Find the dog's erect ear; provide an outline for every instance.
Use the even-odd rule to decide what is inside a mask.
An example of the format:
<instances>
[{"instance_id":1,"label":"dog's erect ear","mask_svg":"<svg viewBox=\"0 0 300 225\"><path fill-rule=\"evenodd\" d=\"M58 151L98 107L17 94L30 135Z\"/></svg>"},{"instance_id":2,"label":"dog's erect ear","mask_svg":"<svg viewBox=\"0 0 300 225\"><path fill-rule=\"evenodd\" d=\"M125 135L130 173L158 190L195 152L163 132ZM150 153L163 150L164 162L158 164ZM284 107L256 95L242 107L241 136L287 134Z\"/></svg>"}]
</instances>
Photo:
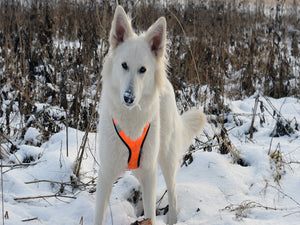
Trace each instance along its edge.
<instances>
[{"instance_id":1,"label":"dog's erect ear","mask_svg":"<svg viewBox=\"0 0 300 225\"><path fill-rule=\"evenodd\" d=\"M150 27L146 33L146 35L145 37L149 44L152 51L155 55L155 56L160 57L164 55L166 40L166 21L164 17L161 17Z\"/></svg>"},{"instance_id":2,"label":"dog's erect ear","mask_svg":"<svg viewBox=\"0 0 300 225\"><path fill-rule=\"evenodd\" d=\"M121 6L117 6L116 10L115 11L114 18L112 22L112 25L110 33L110 45L114 48L116 48L119 44L123 42L129 37L133 35L133 33L131 25L129 20L124 10Z\"/></svg>"}]
</instances>

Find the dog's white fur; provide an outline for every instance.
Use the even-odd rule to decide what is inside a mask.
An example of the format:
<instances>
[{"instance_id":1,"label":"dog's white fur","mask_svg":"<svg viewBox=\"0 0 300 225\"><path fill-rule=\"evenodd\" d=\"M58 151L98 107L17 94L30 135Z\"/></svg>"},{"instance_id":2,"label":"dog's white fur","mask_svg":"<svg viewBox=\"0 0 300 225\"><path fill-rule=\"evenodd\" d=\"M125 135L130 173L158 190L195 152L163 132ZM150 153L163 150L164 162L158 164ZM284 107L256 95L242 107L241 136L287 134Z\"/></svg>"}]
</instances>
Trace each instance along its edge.
<instances>
[{"instance_id":1,"label":"dog's white fur","mask_svg":"<svg viewBox=\"0 0 300 225\"><path fill-rule=\"evenodd\" d=\"M169 224L175 224L177 220L177 203L175 179L178 166L182 153L189 145L195 135L200 133L206 121L205 115L197 110L191 110L180 116L177 111L173 87L166 77L166 20L162 16L145 33L138 36L133 32L131 24L122 7L118 6L115 13L110 34L110 49L105 61L102 73L103 79L103 86L101 98L99 130L99 149L100 165L96 198L95 225L103 225L113 183L117 178L127 168L128 152L126 147L117 135L112 122L113 116L127 135L134 141L141 135L146 124L150 122L151 126L144 144L139 168L132 171L141 184L145 218L151 218L153 225L155 225L156 186L157 172L157 162L159 163L165 179L168 191L169 211ZM133 102L123 101L129 89ZM140 69L142 66L147 70L143 73ZM127 67L121 65L126 62Z\"/></svg>"}]
</instances>

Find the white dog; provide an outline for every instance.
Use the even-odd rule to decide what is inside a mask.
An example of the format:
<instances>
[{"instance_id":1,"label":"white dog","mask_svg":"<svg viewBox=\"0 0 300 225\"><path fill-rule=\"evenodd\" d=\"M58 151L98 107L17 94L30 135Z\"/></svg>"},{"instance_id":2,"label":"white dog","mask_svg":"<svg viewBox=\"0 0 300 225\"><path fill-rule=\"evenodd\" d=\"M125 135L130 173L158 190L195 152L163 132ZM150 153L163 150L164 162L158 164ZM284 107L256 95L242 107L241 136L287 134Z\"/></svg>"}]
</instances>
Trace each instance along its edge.
<instances>
[{"instance_id":1,"label":"white dog","mask_svg":"<svg viewBox=\"0 0 300 225\"><path fill-rule=\"evenodd\" d=\"M99 149L100 165L96 199L95 225L104 225L105 214L114 182L126 169L131 169L141 184L144 212L145 218L150 218L153 225L157 222L155 218L157 171L157 163L159 163L167 185L169 206L169 224L175 224L177 220L177 203L175 179L178 166L182 154L192 141L194 136L200 133L206 121L205 115L197 110L191 110L180 116L177 110L173 88L166 75L166 21L164 17L159 18L144 34L136 35L132 29L131 24L122 7L118 6L115 12L110 33L110 49L105 61L102 73L103 79L103 86L101 98L99 130Z\"/></svg>"}]
</instances>

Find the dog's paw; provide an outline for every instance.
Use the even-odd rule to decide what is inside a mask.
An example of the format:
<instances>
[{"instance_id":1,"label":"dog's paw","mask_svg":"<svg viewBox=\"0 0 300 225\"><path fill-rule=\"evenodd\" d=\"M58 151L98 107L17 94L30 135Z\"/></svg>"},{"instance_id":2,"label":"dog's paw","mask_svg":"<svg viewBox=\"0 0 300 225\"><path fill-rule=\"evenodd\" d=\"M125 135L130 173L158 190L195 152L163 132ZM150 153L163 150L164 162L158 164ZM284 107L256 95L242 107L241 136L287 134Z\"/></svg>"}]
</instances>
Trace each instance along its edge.
<instances>
[{"instance_id":1,"label":"dog's paw","mask_svg":"<svg viewBox=\"0 0 300 225\"><path fill-rule=\"evenodd\" d=\"M151 225L152 224L151 219L145 219L141 220L138 220L133 223L130 224L132 225Z\"/></svg>"}]
</instances>

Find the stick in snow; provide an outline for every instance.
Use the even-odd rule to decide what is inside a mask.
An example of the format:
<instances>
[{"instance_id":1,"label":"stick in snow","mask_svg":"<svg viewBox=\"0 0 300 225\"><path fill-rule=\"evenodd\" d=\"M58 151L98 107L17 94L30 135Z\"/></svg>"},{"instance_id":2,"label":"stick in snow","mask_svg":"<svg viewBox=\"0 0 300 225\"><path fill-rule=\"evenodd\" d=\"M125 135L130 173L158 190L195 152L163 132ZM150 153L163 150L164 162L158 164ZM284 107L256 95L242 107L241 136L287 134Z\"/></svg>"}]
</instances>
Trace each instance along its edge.
<instances>
[{"instance_id":1,"label":"stick in snow","mask_svg":"<svg viewBox=\"0 0 300 225\"><path fill-rule=\"evenodd\" d=\"M38 196L28 197L14 198L15 201L29 200L33 199L48 198L53 198L51 197L60 198L67 198L76 199L76 197L75 196L71 196L57 195L45 195L43 196Z\"/></svg>"}]
</instances>

